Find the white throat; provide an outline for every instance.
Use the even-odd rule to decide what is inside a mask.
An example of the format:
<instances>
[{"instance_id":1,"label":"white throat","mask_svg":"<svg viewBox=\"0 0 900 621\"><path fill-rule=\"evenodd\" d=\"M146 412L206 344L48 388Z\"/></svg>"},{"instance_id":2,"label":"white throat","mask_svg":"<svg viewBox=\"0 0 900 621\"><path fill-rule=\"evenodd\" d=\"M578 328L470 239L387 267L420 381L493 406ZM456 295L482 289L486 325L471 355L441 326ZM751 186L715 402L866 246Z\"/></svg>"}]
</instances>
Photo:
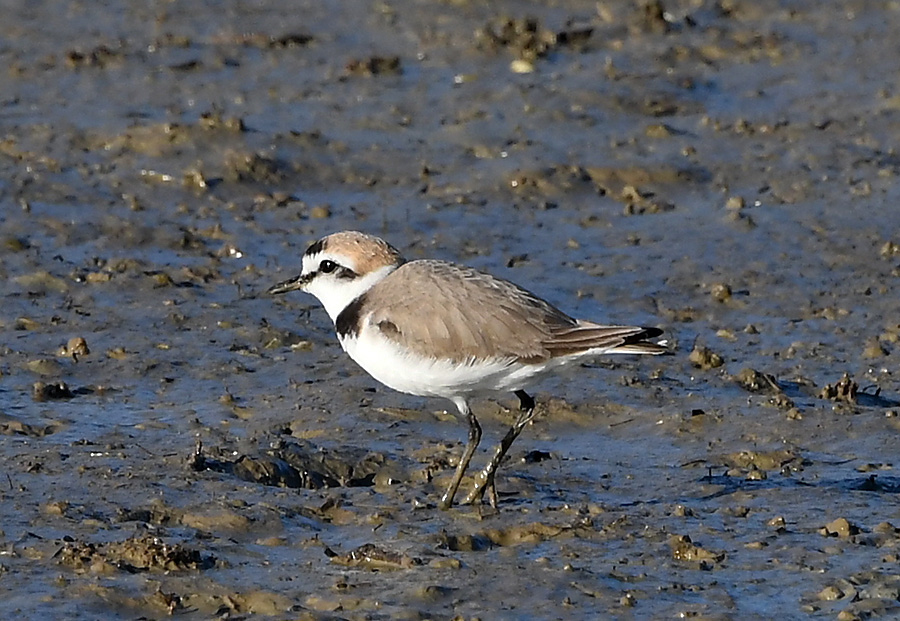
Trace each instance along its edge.
<instances>
[{"instance_id":1,"label":"white throat","mask_svg":"<svg viewBox=\"0 0 900 621\"><path fill-rule=\"evenodd\" d=\"M336 322L338 315L353 301L397 268L397 265L386 265L360 277L347 281L339 281L323 278L322 275L314 279L305 287L305 291L319 299L332 321Z\"/></svg>"}]
</instances>

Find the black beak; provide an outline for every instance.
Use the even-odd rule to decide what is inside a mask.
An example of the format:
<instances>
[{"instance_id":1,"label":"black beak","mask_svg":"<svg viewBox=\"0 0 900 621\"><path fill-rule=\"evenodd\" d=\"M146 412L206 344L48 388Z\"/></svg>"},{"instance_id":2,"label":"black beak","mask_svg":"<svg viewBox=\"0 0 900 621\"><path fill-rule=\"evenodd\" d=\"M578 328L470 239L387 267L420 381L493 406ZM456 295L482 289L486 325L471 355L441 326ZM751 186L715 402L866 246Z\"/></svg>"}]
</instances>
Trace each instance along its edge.
<instances>
[{"instance_id":1,"label":"black beak","mask_svg":"<svg viewBox=\"0 0 900 621\"><path fill-rule=\"evenodd\" d=\"M312 279L315 273L314 272L306 275L300 275L294 278L276 284L268 289L267 292L270 295L280 294L296 290L302 290Z\"/></svg>"}]
</instances>

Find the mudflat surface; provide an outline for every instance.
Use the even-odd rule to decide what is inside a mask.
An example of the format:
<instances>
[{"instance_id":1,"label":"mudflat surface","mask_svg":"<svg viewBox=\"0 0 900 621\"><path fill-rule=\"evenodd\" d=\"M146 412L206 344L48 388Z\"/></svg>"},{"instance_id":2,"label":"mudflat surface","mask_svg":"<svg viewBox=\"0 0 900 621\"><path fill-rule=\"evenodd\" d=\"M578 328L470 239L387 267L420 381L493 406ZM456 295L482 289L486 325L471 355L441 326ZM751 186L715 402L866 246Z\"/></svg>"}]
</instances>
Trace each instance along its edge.
<instances>
[{"instance_id":1,"label":"mudflat surface","mask_svg":"<svg viewBox=\"0 0 900 621\"><path fill-rule=\"evenodd\" d=\"M900 121L900 5L888 1L500 2L260 2L248 3L4 3L0 53L0 410L0 598L7 618L415 618L893 618L900 608L900 478L893 468L900 429L900 158L896 151ZM675 355L650 359L621 357L566 371L534 388L543 412L514 446L498 477L500 514L477 507L434 508L462 448L466 429L441 402L396 394L376 384L342 355L325 312L307 296L266 297L265 288L296 273L308 242L348 227L382 235L411 258L434 257L467 263L519 282L577 317L662 327ZM513 396L474 404L486 432L476 467L512 419Z\"/></svg>"}]
</instances>

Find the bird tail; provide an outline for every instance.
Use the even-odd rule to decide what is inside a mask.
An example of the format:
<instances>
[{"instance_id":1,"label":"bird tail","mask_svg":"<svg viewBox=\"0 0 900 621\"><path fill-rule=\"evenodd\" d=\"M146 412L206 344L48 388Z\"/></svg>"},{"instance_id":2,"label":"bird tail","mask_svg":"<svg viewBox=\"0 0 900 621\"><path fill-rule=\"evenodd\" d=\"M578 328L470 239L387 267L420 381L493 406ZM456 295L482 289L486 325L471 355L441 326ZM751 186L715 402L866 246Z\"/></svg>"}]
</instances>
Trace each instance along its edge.
<instances>
[{"instance_id":1,"label":"bird tail","mask_svg":"<svg viewBox=\"0 0 900 621\"><path fill-rule=\"evenodd\" d=\"M553 357L570 355L597 349L604 350L603 353L626 354L644 354L659 355L668 351L663 345L645 340L662 335L662 330L652 327L622 326L607 326L580 320L574 326L557 331L550 341L543 343Z\"/></svg>"}]
</instances>

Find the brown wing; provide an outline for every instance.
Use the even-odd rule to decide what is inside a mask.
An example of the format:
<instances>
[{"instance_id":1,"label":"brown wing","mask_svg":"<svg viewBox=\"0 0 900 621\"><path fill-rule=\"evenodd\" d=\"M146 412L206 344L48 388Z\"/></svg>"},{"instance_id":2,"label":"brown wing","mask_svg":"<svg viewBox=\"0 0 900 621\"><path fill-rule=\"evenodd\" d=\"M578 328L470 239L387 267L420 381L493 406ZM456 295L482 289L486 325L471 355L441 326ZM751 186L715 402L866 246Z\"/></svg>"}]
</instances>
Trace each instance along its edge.
<instances>
[{"instance_id":1,"label":"brown wing","mask_svg":"<svg viewBox=\"0 0 900 621\"><path fill-rule=\"evenodd\" d=\"M636 335L649 336L643 328L613 328L577 321L529 292L509 282L463 266L439 261L423 260L406 263L367 292L360 315L377 308L368 318L369 323L379 328L384 336L424 356L436 356L460 362L489 358L507 358L533 363L597 347L613 347L637 341Z\"/></svg>"},{"instance_id":2,"label":"brown wing","mask_svg":"<svg viewBox=\"0 0 900 621\"><path fill-rule=\"evenodd\" d=\"M605 326L582 320L578 320L575 328L554 331L552 339L545 344L553 357L569 355L597 348L605 349L607 353L630 354L661 354L667 351L664 347L644 340L662 335L661 329L632 326Z\"/></svg>"}]
</instances>

